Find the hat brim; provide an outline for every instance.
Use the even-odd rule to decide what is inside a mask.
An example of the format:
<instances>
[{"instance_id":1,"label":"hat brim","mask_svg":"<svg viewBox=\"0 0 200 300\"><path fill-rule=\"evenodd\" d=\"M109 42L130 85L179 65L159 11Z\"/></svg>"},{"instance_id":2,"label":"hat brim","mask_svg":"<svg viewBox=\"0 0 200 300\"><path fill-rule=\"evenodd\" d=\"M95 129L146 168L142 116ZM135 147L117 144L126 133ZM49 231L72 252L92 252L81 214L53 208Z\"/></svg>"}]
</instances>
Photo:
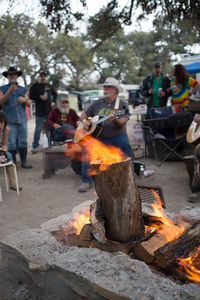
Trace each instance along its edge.
<instances>
[{"instance_id":1,"label":"hat brim","mask_svg":"<svg viewBox=\"0 0 200 300\"><path fill-rule=\"evenodd\" d=\"M104 84L103 87L107 86L111 86L117 89L118 91L118 93L122 93L123 91L122 87L120 86L118 86L110 84Z\"/></svg>"},{"instance_id":2,"label":"hat brim","mask_svg":"<svg viewBox=\"0 0 200 300\"><path fill-rule=\"evenodd\" d=\"M12 72L13 71L10 72L6 71L2 73L3 76L7 78L8 77L8 73L13 74L17 74L18 76L18 77L22 75L22 71Z\"/></svg>"}]
</instances>

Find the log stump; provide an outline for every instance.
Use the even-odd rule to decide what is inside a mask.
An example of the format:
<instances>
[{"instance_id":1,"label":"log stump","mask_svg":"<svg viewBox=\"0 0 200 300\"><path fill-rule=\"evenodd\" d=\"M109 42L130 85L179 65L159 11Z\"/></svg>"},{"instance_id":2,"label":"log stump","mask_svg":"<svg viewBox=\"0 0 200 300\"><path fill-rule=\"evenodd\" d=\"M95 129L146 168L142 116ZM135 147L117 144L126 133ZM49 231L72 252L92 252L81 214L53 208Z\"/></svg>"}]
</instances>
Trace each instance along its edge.
<instances>
[{"instance_id":1,"label":"log stump","mask_svg":"<svg viewBox=\"0 0 200 300\"><path fill-rule=\"evenodd\" d=\"M112 240L124 243L125 242L133 241L142 238L144 231L143 219L141 209L141 202L138 190L135 182L131 158L128 158L122 161L112 164L105 170L99 173L98 172L100 164L92 164L91 167L92 173L97 170L97 175L93 175L96 192L101 203L103 215L105 223L106 238Z\"/></svg>"}]
</instances>

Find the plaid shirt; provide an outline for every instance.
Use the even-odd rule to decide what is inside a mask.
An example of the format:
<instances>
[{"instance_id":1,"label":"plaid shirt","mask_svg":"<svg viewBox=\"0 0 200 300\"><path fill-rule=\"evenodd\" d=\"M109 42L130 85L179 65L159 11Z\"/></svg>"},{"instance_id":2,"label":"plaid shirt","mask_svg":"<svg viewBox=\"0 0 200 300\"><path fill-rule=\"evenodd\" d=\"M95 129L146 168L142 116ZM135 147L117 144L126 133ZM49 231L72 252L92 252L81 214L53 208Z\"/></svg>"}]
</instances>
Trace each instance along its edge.
<instances>
[{"instance_id":1,"label":"plaid shirt","mask_svg":"<svg viewBox=\"0 0 200 300\"><path fill-rule=\"evenodd\" d=\"M69 124L77 128L77 124L76 124L78 120L81 120L75 111L76 110L71 109L70 108L69 113L65 114L60 112L58 108L56 108L52 110L49 115L48 118L47 122L51 129L54 129L53 125L56 123L60 125Z\"/></svg>"}]
</instances>

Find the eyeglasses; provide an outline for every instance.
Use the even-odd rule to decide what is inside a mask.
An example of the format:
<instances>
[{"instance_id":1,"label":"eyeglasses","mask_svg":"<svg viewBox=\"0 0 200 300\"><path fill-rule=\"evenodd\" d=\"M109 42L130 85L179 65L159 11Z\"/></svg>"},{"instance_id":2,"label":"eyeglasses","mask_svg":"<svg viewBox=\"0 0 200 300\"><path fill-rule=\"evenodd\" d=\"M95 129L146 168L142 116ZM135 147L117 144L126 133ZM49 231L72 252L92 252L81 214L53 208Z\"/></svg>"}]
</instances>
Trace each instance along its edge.
<instances>
[{"instance_id":1,"label":"eyeglasses","mask_svg":"<svg viewBox=\"0 0 200 300\"><path fill-rule=\"evenodd\" d=\"M46 75L40 75L40 77L46 77Z\"/></svg>"}]
</instances>

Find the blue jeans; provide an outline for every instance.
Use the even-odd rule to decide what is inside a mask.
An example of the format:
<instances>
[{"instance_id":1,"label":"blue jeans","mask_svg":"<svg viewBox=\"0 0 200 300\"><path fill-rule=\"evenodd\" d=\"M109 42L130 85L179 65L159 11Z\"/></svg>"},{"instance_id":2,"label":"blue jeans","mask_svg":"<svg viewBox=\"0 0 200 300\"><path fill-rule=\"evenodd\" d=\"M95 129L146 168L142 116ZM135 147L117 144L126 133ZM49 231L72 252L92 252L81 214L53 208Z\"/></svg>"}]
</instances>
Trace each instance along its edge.
<instances>
[{"instance_id":1,"label":"blue jeans","mask_svg":"<svg viewBox=\"0 0 200 300\"><path fill-rule=\"evenodd\" d=\"M59 128L55 129L53 132L53 140L56 141L64 141L68 139L73 139L74 137L75 132L75 128L71 125L69 124L65 124L63 125Z\"/></svg>"},{"instance_id":2,"label":"blue jeans","mask_svg":"<svg viewBox=\"0 0 200 300\"><path fill-rule=\"evenodd\" d=\"M34 149L39 147L39 143L40 137L44 122L47 120L48 116L49 115L44 115L46 116L36 116L35 119L35 127L34 138L32 146Z\"/></svg>"},{"instance_id":3,"label":"blue jeans","mask_svg":"<svg viewBox=\"0 0 200 300\"><path fill-rule=\"evenodd\" d=\"M127 134L123 134L121 135L109 138L98 138L100 141L107 145L110 145L115 146L121 149L126 155L126 156L131 157L133 165L133 170L134 168L134 159L133 157L131 148ZM89 160L87 161L83 161L82 164L82 181L85 183L90 183L90 185L93 181L92 178L89 174L89 166L90 168ZM85 148L83 144L82 153L82 157L85 158L87 154Z\"/></svg>"},{"instance_id":4,"label":"blue jeans","mask_svg":"<svg viewBox=\"0 0 200 300\"><path fill-rule=\"evenodd\" d=\"M10 131L8 139L8 150L16 150L19 148L26 148L28 147L27 138L27 121L24 122L19 124L16 124L8 123L8 125L10 129Z\"/></svg>"}]
</instances>

